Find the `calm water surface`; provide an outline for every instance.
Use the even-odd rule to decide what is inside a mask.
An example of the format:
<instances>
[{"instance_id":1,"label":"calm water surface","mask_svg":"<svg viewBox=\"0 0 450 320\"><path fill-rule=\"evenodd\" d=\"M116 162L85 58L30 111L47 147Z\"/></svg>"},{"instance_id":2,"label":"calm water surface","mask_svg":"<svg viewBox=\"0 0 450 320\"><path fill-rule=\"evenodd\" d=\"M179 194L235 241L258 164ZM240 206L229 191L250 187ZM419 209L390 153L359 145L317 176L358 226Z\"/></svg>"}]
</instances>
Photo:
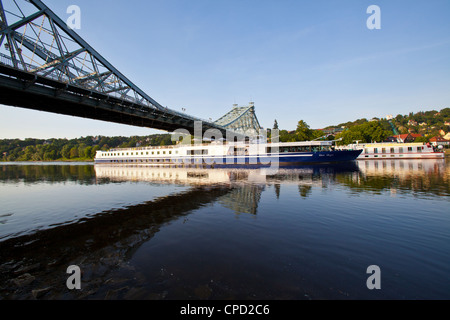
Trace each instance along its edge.
<instances>
[{"instance_id":1,"label":"calm water surface","mask_svg":"<svg viewBox=\"0 0 450 320\"><path fill-rule=\"evenodd\" d=\"M406 160L357 162L336 166L315 166L281 170L277 172L261 170L216 170L136 167L128 166L96 166L89 164L39 163L0 163L0 299L193 299L268 299L279 300L328 299L450 299L450 166L448 160L404 161ZM82 270L82 289L73 291L66 288L67 268L77 264ZM381 290L368 290L366 283L368 278L367 267L377 264L381 271Z\"/></svg>"}]
</instances>

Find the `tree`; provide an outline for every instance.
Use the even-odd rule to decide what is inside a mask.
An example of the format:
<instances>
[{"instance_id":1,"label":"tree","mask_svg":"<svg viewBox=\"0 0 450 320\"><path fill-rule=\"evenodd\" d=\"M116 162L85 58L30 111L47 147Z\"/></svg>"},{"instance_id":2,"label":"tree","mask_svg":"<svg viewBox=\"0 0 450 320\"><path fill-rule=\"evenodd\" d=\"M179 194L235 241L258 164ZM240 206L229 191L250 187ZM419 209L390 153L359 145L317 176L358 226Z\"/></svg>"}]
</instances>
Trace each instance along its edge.
<instances>
[{"instance_id":1,"label":"tree","mask_svg":"<svg viewBox=\"0 0 450 320\"><path fill-rule=\"evenodd\" d=\"M70 159L70 155L71 145L67 144L63 146L61 150L61 156L66 159Z\"/></svg>"},{"instance_id":2,"label":"tree","mask_svg":"<svg viewBox=\"0 0 450 320\"><path fill-rule=\"evenodd\" d=\"M340 144L352 144L356 141L360 141L364 143L376 142L381 142L385 140L389 136L393 133L385 129L380 122L368 122L360 125L354 126L343 132L337 135L336 138L341 138L343 139Z\"/></svg>"},{"instance_id":3,"label":"tree","mask_svg":"<svg viewBox=\"0 0 450 320\"><path fill-rule=\"evenodd\" d=\"M279 128L277 120L275 119L273 128L274 130L278 130Z\"/></svg>"},{"instance_id":4,"label":"tree","mask_svg":"<svg viewBox=\"0 0 450 320\"><path fill-rule=\"evenodd\" d=\"M101 149L100 148L99 146L94 146L91 151L90 158L93 159L95 158L96 154L97 151Z\"/></svg>"},{"instance_id":5,"label":"tree","mask_svg":"<svg viewBox=\"0 0 450 320\"><path fill-rule=\"evenodd\" d=\"M414 142L420 143L418 142L424 143L428 143L430 138L428 137L423 136L421 137L417 137Z\"/></svg>"},{"instance_id":6,"label":"tree","mask_svg":"<svg viewBox=\"0 0 450 320\"><path fill-rule=\"evenodd\" d=\"M91 146L87 146L84 150L84 157L88 159L92 158L91 157L92 151L93 148Z\"/></svg>"},{"instance_id":7,"label":"tree","mask_svg":"<svg viewBox=\"0 0 450 320\"><path fill-rule=\"evenodd\" d=\"M297 141L307 141L312 140L313 136L313 130L311 130L309 126L305 121L301 120L298 123L295 135Z\"/></svg>"},{"instance_id":8,"label":"tree","mask_svg":"<svg viewBox=\"0 0 450 320\"><path fill-rule=\"evenodd\" d=\"M70 149L70 159L74 159L79 157L78 150L78 148L76 147L74 147Z\"/></svg>"}]
</instances>

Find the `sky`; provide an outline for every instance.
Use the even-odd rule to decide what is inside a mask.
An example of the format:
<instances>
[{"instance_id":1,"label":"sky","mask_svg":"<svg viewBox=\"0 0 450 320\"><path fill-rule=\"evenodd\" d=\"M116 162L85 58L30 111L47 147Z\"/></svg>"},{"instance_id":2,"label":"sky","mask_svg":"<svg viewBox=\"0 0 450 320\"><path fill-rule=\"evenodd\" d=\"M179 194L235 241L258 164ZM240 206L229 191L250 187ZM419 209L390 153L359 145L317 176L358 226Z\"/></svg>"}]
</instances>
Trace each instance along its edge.
<instances>
[{"instance_id":1,"label":"sky","mask_svg":"<svg viewBox=\"0 0 450 320\"><path fill-rule=\"evenodd\" d=\"M294 130L299 120L304 120L311 128L316 129L362 118L382 117L450 107L450 1L446 0L314 0L127 0L42 0L45 4L64 20L68 18L67 8L72 4L81 8L81 29L76 32L137 86L162 105L178 111L185 107L187 113L205 119L217 119L232 109L233 104L246 105L254 101L258 120L263 127L270 128L276 119L281 129ZM0 138L74 138L91 135L120 136L145 135L164 132L155 130L59 115L0 105ZM381 29L369 29L366 22L372 16L366 11L370 5L378 5L381 13Z\"/></svg>"}]
</instances>

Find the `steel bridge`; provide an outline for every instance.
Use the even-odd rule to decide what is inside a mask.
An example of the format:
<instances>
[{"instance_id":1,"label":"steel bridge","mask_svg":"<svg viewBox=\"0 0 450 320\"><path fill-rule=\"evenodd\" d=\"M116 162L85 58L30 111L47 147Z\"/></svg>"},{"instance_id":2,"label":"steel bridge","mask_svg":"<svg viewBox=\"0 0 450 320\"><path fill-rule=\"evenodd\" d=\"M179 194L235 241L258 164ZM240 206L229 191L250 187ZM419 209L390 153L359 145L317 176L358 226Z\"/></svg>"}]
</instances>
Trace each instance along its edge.
<instances>
[{"instance_id":1,"label":"steel bridge","mask_svg":"<svg viewBox=\"0 0 450 320\"><path fill-rule=\"evenodd\" d=\"M40 0L0 0L0 104L30 109L142 127L146 127L171 132L182 128L194 134L195 123L202 121L202 134L209 129L219 130L224 137L231 136L240 138L257 135L261 129L254 113L254 105L251 112L231 112L217 121L205 120L162 106L134 84L103 57Z\"/></svg>"}]
</instances>

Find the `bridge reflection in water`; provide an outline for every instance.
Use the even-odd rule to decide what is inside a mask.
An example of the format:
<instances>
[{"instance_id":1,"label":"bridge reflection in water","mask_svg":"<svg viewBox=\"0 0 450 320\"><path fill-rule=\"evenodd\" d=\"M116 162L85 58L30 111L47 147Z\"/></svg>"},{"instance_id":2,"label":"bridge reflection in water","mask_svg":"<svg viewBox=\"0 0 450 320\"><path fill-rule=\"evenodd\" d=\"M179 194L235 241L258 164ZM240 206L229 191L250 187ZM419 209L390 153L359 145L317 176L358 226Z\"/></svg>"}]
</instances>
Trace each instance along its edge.
<instances>
[{"instance_id":1,"label":"bridge reflection in water","mask_svg":"<svg viewBox=\"0 0 450 320\"><path fill-rule=\"evenodd\" d=\"M357 192L416 192L426 191L426 198L435 195L450 195L448 184L450 176L448 168L444 162L432 161L363 161L331 166L325 165L306 166L274 172L267 170L172 168L103 165L89 166L74 166L67 172L67 166L2 166L0 181L16 183L20 180L35 182L42 180L42 176L57 177L57 183L74 180L74 176L79 176L81 184L107 185L114 183L145 183L157 186L164 184L187 186L181 192L165 195L150 201L104 211L67 224L51 226L44 230L0 241L0 299L31 299L38 297L49 299L103 299L126 298L165 299L167 294L165 290L148 292L138 271L130 261L139 248L153 242L153 238L168 224L181 223L203 207L226 208L237 216L256 217L259 213L264 191L274 192L278 199L285 188L290 192L298 187L298 196L305 198L310 197L315 189L337 188ZM66 268L70 265L79 265L82 271L83 291L68 291L65 285L67 279ZM170 277L163 269L159 278L154 280L166 287ZM20 278L25 274L31 274L33 278L32 285L23 285Z\"/></svg>"},{"instance_id":2,"label":"bridge reflection in water","mask_svg":"<svg viewBox=\"0 0 450 320\"><path fill-rule=\"evenodd\" d=\"M134 268L128 264L129 259L140 246L154 237L164 225L182 219L199 208L214 203L220 203L223 207L231 209L235 214L257 214L261 194L268 185L279 185L279 182L312 185L314 175L335 170L356 171L357 167L353 165L335 169L320 166L299 168L292 170L281 171L275 174L262 170L242 170L159 168L124 166L94 166L95 176L90 176L93 172L86 166L74 166L52 165L4 166L0 179L4 181L16 183L23 181L33 184L44 181L51 184L74 180L74 176L79 175L82 179L80 184L103 184L126 182L141 182L159 184L175 184L192 187L177 194L171 194L143 203L104 211L67 224L59 224L33 233L10 238L0 243L0 277L1 281L0 296L5 299L32 299L37 296L51 299L116 298L120 288L136 286L136 274ZM70 265L78 265L83 272L83 291L69 291L65 285L67 279L66 268ZM20 276L30 273L33 275L32 290L26 285L21 284ZM136 298L132 290L128 293L127 298ZM155 299L165 298L161 296L154 296Z\"/></svg>"}]
</instances>

